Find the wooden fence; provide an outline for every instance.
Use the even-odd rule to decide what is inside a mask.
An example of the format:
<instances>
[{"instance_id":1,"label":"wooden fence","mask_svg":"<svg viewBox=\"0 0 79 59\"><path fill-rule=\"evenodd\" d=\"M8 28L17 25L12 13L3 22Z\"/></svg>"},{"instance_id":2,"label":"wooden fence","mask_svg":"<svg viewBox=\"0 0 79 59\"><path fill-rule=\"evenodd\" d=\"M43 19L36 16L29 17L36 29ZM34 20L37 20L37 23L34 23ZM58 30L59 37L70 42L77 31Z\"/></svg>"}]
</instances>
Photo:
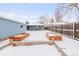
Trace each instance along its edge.
<instances>
[{"instance_id":1,"label":"wooden fence","mask_svg":"<svg viewBox=\"0 0 79 59\"><path fill-rule=\"evenodd\" d=\"M51 25L51 30L58 33L65 35L74 39L78 40L79 38L79 23L75 22L73 23L69 23L57 25Z\"/></svg>"}]
</instances>

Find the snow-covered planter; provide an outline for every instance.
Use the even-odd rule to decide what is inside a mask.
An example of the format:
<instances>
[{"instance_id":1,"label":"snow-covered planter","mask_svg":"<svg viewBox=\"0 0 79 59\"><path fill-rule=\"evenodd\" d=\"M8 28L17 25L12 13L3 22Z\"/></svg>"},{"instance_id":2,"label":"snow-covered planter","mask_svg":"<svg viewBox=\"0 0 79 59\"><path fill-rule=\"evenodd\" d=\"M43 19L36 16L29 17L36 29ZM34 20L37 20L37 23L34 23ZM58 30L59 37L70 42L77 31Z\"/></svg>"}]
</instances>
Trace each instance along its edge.
<instances>
[{"instance_id":1,"label":"snow-covered planter","mask_svg":"<svg viewBox=\"0 0 79 59\"><path fill-rule=\"evenodd\" d=\"M47 36L49 40L60 41L62 40L62 36L53 34L51 33L46 33Z\"/></svg>"},{"instance_id":2,"label":"snow-covered planter","mask_svg":"<svg viewBox=\"0 0 79 59\"><path fill-rule=\"evenodd\" d=\"M11 39L14 41L20 41L29 36L29 33L23 33L21 34L9 37Z\"/></svg>"}]
</instances>

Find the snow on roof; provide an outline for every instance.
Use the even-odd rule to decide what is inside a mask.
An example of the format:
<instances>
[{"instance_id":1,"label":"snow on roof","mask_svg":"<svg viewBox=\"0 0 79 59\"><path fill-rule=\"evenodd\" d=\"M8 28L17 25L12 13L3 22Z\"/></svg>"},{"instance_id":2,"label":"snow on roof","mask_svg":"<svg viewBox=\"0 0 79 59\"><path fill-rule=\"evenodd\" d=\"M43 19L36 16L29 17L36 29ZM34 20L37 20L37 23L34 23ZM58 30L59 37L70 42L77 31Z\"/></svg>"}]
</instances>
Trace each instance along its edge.
<instances>
[{"instance_id":1,"label":"snow on roof","mask_svg":"<svg viewBox=\"0 0 79 59\"><path fill-rule=\"evenodd\" d=\"M0 12L0 18L4 18L4 19L16 22L21 23L25 24L23 23L25 23L25 19L27 18L19 16L18 16L11 13L8 13Z\"/></svg>"},{"instance_id":2,"label":"snow on roof","mask_svg":"<svg viewBox=\"0 0 79 59\"><path fill-rule=\"evenodd\" d=\"M42 26L44 25L36 22L32 22L26 25L37 25Z\"/></svg>"},{"instance_id":3,"label":"snow on roof","mask_svg":"<svg viewBox=\"0 0 79 59\"><path fill-rule=\"evenodd\" d=\"M50 25L56 25L67 24L63 22L58 22L56 23L50 23Z\"/></svg>"},{"instance_id":4,"label":"snow on roof","mask_svg":"<svg viewBox=\"0 0 79 59\"><path fill-rule=\"evenodd\" d=\"M26 23L27 21L30 22L39 22L40 21L38 16L28 16L28 17L21 15L19 15L12 13L0 12L0 17L3 18L8 19L8 20L17 22L22 23Z\"/></svg>"}]
</instances>

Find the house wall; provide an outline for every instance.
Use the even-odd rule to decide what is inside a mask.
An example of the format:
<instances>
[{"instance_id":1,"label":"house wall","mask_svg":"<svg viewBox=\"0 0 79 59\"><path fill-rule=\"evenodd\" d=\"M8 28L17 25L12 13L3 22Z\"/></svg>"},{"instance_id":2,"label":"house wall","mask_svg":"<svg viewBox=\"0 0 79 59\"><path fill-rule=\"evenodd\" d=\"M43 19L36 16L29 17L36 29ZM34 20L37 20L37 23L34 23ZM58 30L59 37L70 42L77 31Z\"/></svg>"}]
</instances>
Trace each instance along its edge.
<instances>
[{"instance_id":1,"label":"house wall","mask_svg":"<svg viewBox=\"0 0 79 59\"><path fill-rule=\"evenodd\" d=\"M0 18L0 38L2 38L12 35L14 35L22 33L26 31L25 26L24 24L19 23L12 21L14 22ZM22 26L20 25L23 25L23 28L21 28Z\"/></svg>"}]
</instances>

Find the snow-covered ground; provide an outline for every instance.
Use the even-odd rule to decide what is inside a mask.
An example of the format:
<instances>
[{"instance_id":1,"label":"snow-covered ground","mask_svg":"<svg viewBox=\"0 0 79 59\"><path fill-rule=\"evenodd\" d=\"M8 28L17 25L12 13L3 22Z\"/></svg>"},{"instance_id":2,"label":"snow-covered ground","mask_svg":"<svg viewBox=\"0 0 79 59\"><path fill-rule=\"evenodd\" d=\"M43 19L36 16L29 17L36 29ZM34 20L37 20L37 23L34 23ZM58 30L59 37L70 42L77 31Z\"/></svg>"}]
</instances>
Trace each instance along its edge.
<instances>
[{"instance_id":1,"label":"snow-covered ground","mask_svg":"<svg viewBox=\"0 0 79 59\"><path fill-rule=\"evenodd\" d=\"M1 56L6 56L4 55L9 56L61 56L61 55L60 51L59 53L57 49L54 45L50 46L52 45L42 44L44 45L40 45L26 46L19 46L15 47L9 46L1 50L0 53ZM61 41L55 41L56 44L68 55L75 56L79 56L79 52L78 54L79 50L79 42L77 41L63 36L63 40ZM25 41L23 42L28 41L49 41L46 36L46 32L49 32L47 31L26 31L30 33L30 36L22 41Z\"/></svg>"},{"instance_id":2,"label":"snow-covered ground","mask_svg":"<svg viewBox=\"0 0 79 59\"><path fill-rule=\"evenodd\" d=\"M46 36L47 35L45 35L47 31L26 31L30 33L30 36L24 40L22 41L49 41Z\"/></svg>"},{"instance_id":3,"label":"snow-covered ground","mask_svg":"<svg viewBox=\"0 0 79 59\"><path fill-rule=\"evenodd\" d=\"M3 55L12 56L10 55L15 56L22 56L20 55L27 56L60 56L61 55L55 47L55 46L52 45L52 46L44 44L43 45L39 45L27 46L21 46L15 47L9 46L0 51L0 55L5 56ZM26 31L30 33L30 36L24 40L23 39L24 43L26 41L49 41L46 36L46 31Z\"/></svg>"},{"instance_id":4,"label":"snow-covered ground","mask_svg":"<svg viewBox=\"0 0 79 59\"><path fill-rule=\"evenodd\" d=\"M78 54L79 50L79 41L74 40L67 37L63 37L63 40L61 41L56 41L57 44L67 55L72 56L79 56L79 52Z\"/></svg>"},{"instance_id":5,"label":"snow-covered ground","mask_svg":"<svg viewBox=\"0 0 79 59\"><path fill-rule=\"evenodd\" d=\"M2 56L6 55L7 56L59 56L60 54L54 46L44 45L36 45L32 46L26 46L12 47L10 46L4 49L0 52L1 57Z\"/></svg>"}]
</instances>

